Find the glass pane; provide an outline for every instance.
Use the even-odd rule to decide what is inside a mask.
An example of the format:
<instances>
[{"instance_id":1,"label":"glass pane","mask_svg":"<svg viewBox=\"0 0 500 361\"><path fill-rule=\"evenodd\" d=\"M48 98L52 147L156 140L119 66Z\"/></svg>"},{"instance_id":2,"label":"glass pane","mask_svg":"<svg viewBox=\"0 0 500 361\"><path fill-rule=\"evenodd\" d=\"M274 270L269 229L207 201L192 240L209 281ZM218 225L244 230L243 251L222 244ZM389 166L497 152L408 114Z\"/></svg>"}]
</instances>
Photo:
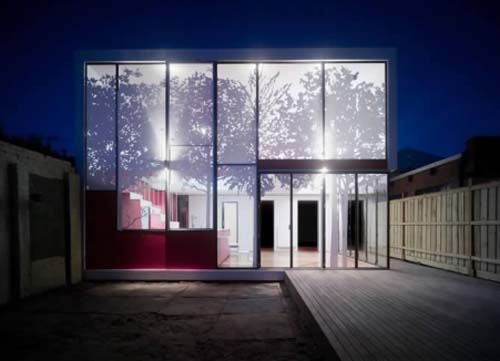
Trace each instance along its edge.
<instances>
[{"instance_id":1,"label":"glass pane","mask_svg":"<svg viewBox=\"0 0 500 361\"><path fill-rule=\"evenodd\" d=\"M326 247L326 268L355 268L355 257L354 232L355 221L353 209L353 205L355 201L355 178L354 174L327 174L325 177L325 185Z\"/></svg>"},{"instance_id":2,"label":"glass pane","mask_svg":"<svg viewBox=\"0 0 500 361\"><path fill-rule=\"evenodd\" d=\"M381 175L377 175L376 190L377 194L376 198L377 210L377 217L376 222L378 230L377 235L377 256L374 262L381 267L387 267L388 243L388 217L387 219L388 211L388 176L384 174Z\"/></svg>"},{"instance_id":3,"label":"glass pane","mask_svg":"<svg viewBox=\"0 0 500 361\"><path fill-rule=\"evenodd\" d=\"M381 238L384 239L383 234L379 233L381 230L377 223L386 218L386 213L381 214L382 211L380 202L384 200L385 195L380 194L385 184L386 175L376 174L364 174L358 176L358 194L360 218L359 258L359 267L370 267L378 264L380 251L379 246L387 247L380 244ZM382 230L384 234L387 230ZM378 199L381 195L382 199Z\"/></svg>"},{"instance_id":4,"label":"glass pane","mask_svg":"<svg viewBox=\"0 0 500 361\"><path fill-rule=\"evenodd\" d=\"M325 158L356 159L384 159L386 143L386 120L385 63L336 63L325 65Z\"/></svg>"},{"instance_id":5,"label":"glass pane","mask_svg":"<svg viewBox=\"0 0 500 361\"><path fill-rule=\"evenodd\" d=\"M170 146L169 189L170 220L169 229L189 229L212 228L213 198L213 170L212 147L174 146Z\"/></svg>"},{"instance_id":6,"label":"glass pane","mask_svg":"<svg viewBox=\"0 0 500 361\"><path fill-rule=\"evenodd\" d=\"M259 68L259 157L263 159L309 159L322 157L322 123L321 68L320 64L261 64Z\"/></svg>"},{"instance_id":7,"label":"glass pane","mask_svg":"<svg viewBox=\"0 0 500 361\"><path fill-rule=\"evenodd\" d=\"M217 195L218 217L218 265L221 267L255 267L255 248L256 242L255 231L256 227L255 206L256 180L256 166L220 166L218 170Z\"/></svg>"},{"instance_id":8,"label":"glass pane","mask_svg":"<svg viewBox=\"0 0 500 361\"><path fill-rule=\"evenodd\" d=\"M318 174L293 174L293 225L293 267L299 268L314 267L321 267L321 255L322 249L321 238L322 231L321 222L322 218L321 209L321 197L324 175Z\"/></svg>"},{"instance_id":9,"label":"glass pane","mask_svg":"<svg viewBox=\"0 0 500 361\"><path fill-rule=\"evenodd\" d=\"M213 198L213 73L211 64L170 64L169 72L170 76L169 150L169 229L179 229L212 228Z\"/></svg>"},{"instance_id":10,"label":"glass pane","mask_svg":"<svg viewBox=\"0 0 500 361\"><path fill-rule=\"evenodd\" d=\"M119 165L119 185L120 223L122 229L165 229L165 224L165 158L166 140L165 127L166 122L165 115L165 64L145 64L143 65L119 65L118 133Z\"/></svg>"},{"instance_id":11,"label":"glass pane","mask_svg":"<svg viewBox=\"0 0 500 361\"><path fill-rule=\"evenodd\" d=\"M213 73L211 64L170 64L169 70L170 76L170 86L169 145L191 145L195 146L204 145L212 145L213 127Z\"/></svg>"},{"instance_id":12,"label":"glass pane","mask_svg":"<svg viewBox=\"0 0 500 361\"><path fill-rule=\"evenodd\" d=\"M87 172L87 189L94 190L112 190L116 189L116 183L115 179L116 169L116 151L115 147L116 117L116 69L115 65L87 65L86 93L86 114Z\"/></svg>"},{"instance_id":13,"label":"glass pane","mask_svg":"<svg viewBox=\"0 0 500 361\"><path fill-rule=\"evenodd\" d=\"M260 235L261 257L261 267L290 267L290 225L290 175L286 174L266 174L260 176L261 197L260 202Z\"/></svg>"},{"instance_id":14,"label":"glass pane","mask_svg":"<svg viewBox=\"0 0 500 361\"><path fill-rule=\"evenodd\" d=\"M217 106L218 115L217 119L218 123L218 162L227 164L232 163L255 163L256 151L256 117L255 113L256 107L256 64L223 64L218 66L218 92L217 96L218 108Z\"/></svg>"}]
</instances>

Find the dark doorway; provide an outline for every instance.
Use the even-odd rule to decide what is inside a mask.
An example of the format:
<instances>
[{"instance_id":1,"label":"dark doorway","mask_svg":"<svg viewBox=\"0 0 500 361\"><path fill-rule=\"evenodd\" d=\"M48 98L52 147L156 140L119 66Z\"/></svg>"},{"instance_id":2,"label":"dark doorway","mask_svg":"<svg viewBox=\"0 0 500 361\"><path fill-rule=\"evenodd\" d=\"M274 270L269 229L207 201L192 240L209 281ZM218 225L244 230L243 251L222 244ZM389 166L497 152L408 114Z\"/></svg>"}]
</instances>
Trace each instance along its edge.
<instances>
[{"instance_id":1,"label":"dark doorway","mask_svg":"<svg viewBox=\"0 0 500 361\"><path fill-rule=\"evenodd\" d=\"M260 224L261 230L260 228L261 242L261 248L274 248L274 201L261 201Z\"/></svg>"},{"instance_id":2,"label":"dark doorway","mask_svg":"<svg viewBox=\"0 0 500 361\"><path fill-rule=\"evenodd\" d=\"M301 247L317 248L318 244L318 201L298 201L298 246Z\"/></svg>"},{"instance_id":3,"label":"dark doorway","mask_svg":"<svg viewBox=\"0 0 500 361\"><path fill-rule=\"evenodd\" d=\"M177 218L179 222L179 228L189 228L189 196L187 195L177 195Z\"/></svg>"},{"instance_id":4,"label":"dark doorway","mask_svg":"<svg viewBox=\"0 0 500 361\"><path fill-rule=\"evenodd\" d=\"M364 221L364 205L362 200L357 201L358 208L356 213L356 200L348 200L348 230L347 235L348 245L347 249L351 251L351 250L355 250L356 246L355 244L356 242L355 238L356 234L356 217L358 217L359 227L359 249L364 249L365 238Z\"/></svg>"}]
</instances>

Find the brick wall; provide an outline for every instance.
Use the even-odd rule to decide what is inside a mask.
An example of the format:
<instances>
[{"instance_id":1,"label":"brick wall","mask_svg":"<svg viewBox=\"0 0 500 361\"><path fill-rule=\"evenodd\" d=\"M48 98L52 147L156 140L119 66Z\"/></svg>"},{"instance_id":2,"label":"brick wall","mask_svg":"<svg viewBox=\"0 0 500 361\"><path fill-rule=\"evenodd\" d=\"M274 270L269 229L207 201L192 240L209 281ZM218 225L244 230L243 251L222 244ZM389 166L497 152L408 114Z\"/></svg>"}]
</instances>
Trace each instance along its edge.
<instances>
[{"instance_id":1,"label":"brick wall","mask_svg":"<svg viewBox=\"0 0 500 361\"><path fill-rule=\"evenodd\" d=\"M430 169L426 169L420 172L413 174L400 179L390 181L390 198L396 198L407 197L417 195L423 193L427 193L426 190L438 191L444 189L461 187L460 159L455 160Z\"/></svg>"}]
</instances>

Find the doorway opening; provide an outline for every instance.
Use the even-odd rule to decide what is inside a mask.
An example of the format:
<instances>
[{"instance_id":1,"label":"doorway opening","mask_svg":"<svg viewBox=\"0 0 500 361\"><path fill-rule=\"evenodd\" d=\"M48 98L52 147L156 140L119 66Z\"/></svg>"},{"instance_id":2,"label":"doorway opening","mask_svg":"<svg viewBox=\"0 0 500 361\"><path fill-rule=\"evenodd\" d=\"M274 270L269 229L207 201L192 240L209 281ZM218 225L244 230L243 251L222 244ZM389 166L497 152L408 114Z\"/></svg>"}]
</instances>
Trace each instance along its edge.
<instances>
[{"instance_id":1,"label":"doorway opening","mask_svg":"<svg viewBox=\"0 0 500 361\"><path fill-rule=\"evenodd\" d=\"M318 201L298 201L298 247L316 251L318 247Z\"/></svg>"},{"instance_id":2,"label":"doorway opening","mask_svg":"<svg viewBox=\"0 0 500 361\"><path fill-rule=\"evenodd\" d=\"M274 201L261 201L260 223L261 229L261 248L274 249Z\"/></svg>"}]
</instances>

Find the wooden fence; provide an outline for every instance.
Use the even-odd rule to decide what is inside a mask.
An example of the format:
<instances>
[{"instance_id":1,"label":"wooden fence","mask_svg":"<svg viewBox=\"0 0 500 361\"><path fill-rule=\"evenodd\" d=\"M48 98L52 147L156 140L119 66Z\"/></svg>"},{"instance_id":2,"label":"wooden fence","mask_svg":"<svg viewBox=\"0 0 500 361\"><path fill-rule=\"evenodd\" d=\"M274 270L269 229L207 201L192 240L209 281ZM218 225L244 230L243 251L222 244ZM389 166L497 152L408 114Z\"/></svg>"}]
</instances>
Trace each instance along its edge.
<instances>
[{"instance_id":1,"label":"wooden fence","mask_svg":"<svg viewBox=\"0 0 500 361\"><path fill-rule=\"evenodd\" d=\"M500 182L495 182L395 200L390 202L390 234L391 256L397 258L487 279L500 281Z\"/></svg>"}]
</instances>

